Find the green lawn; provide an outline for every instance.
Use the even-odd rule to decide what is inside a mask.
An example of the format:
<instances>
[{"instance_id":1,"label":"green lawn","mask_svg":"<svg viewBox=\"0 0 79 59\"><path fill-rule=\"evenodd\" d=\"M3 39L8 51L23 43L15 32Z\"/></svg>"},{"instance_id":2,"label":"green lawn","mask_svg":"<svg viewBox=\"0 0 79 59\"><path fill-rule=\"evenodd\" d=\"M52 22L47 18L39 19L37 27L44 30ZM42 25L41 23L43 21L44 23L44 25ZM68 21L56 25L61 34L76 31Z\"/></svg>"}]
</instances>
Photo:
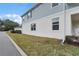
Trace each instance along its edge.
<instances>
[{"instance_id":1,"label":"green lawn","mask_svg":"<svg viewBox=\"0 0 79 59\"><path fill-rule=\"evenodd\" d=\"M78 55L79 57L79 47L74 46L66 44L62 45L64 46L60 45L61 44L57 41L59 40L49 38L39 37L29 35L17 34L13 34L8 32L8 33L15 42L22 48L27 55L34 56L38 56L36 55L41 56L63 56L67 55L65 56Z\"/></svg>"}]
</instances>

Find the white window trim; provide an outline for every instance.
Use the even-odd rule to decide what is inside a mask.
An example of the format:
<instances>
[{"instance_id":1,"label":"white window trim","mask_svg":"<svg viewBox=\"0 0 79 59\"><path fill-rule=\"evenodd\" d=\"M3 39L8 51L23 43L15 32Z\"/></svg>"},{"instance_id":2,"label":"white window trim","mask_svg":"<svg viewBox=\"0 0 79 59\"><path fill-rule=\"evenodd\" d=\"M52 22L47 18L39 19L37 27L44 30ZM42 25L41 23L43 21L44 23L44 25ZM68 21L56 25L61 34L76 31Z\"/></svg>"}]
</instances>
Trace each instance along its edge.
<instances>
[{"instance_id":1,"label":"white window trim","mask_svg":"<svg viewBox=\"0 0 79 59\"><path fill-rule=\"evenodd\" d=\"M52 19L52 23L57 22L59 22L59 17L56 17ZM53 30L53 23L52 26L52 30L55 31L59 31L60 29L60 28L57 30ZM59 27L61 26L59 25L58 23ZM56 23L56 25L57 25L57 24Z\"/></svg>"},{"instance_id":2,"label":"white window trim","mask_svg":"<svg viewBox=\"0 0 79 59\"><path fill-rule=\"evenodd\" d=\"M32 23L31 26L31 31L36 31L36 27L36 23ZM35 24L35 27L32 26L34 26Z\"/></svg>"}]
</instances>

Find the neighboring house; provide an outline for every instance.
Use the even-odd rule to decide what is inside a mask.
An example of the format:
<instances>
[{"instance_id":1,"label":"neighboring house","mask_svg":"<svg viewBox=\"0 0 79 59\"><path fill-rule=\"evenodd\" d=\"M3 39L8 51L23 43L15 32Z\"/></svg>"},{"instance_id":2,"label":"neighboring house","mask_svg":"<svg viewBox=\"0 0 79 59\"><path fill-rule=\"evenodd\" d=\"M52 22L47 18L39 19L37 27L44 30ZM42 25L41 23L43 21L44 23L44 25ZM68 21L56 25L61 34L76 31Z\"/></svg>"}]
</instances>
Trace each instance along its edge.
<instances>
[{"instance_id":1,"label":"neighboring house","mask_svg":"<svg viewBox=\"0 0 79 59\"><path fill-rule=\"evenodd\" d=\"M4 31L5 30L5 26L4 25L0 25L0 31Z\"/></svg>"},{"instance_id":2,"label":"neighboring house","mask_svg":"<svg viewBox=\"0 0 79 59\"><path fill-rule=\"evenodd\" d=\"M65 37L68 36L73 36L71 35L79 36L79 3L41 3L43 4L39 3L35 5L34 4L33 8L29 9L26 13L22 15L23 20L22 25L22 33L24 34L28 34L37 36L46 37L53 38L62 39L64 42Z\"/></svg>"}]
</instances>

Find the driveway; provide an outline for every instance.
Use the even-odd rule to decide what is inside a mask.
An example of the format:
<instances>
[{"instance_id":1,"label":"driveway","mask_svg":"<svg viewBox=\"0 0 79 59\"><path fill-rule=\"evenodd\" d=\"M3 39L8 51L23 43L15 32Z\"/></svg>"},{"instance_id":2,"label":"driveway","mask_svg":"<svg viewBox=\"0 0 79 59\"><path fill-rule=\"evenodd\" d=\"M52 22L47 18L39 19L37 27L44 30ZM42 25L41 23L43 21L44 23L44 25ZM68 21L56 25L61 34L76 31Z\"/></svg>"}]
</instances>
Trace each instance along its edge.
<instances>
[{"instance_id":1,"label":"driveway","mask_svg":"<svg viewBox=\"0 0 79 59\"><path fill-rule=\"evenodd\" d=\"M12 43L4 32L0 32L0 56L21 56L21 55Z\"/></svg>"}]
</instances>

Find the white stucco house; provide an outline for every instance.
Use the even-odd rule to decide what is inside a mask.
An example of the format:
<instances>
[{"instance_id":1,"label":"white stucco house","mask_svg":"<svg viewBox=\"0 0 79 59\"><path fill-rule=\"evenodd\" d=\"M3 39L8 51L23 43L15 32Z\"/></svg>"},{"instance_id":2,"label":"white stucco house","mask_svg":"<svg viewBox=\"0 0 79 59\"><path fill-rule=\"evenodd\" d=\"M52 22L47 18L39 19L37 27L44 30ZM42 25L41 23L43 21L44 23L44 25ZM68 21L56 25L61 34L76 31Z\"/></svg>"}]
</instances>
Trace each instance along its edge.
<instances>
[{"instance_id":1,"label":"white stucco house","mask_svg":"<svg viewBox=\"0 0 79 59\"><path fill-rule=\"evenodd\" d=\"M22 23L22 33L25 34L33 35L37 36L46 37L53 38L62 39L64 41L66 36L70 35L68 36L76 35L74 36L79 36L79 3L37 3L39 4L34 4L34 6L27 11L27 12L22 15L23 20Z\"/></svg>"}]
</instances>

